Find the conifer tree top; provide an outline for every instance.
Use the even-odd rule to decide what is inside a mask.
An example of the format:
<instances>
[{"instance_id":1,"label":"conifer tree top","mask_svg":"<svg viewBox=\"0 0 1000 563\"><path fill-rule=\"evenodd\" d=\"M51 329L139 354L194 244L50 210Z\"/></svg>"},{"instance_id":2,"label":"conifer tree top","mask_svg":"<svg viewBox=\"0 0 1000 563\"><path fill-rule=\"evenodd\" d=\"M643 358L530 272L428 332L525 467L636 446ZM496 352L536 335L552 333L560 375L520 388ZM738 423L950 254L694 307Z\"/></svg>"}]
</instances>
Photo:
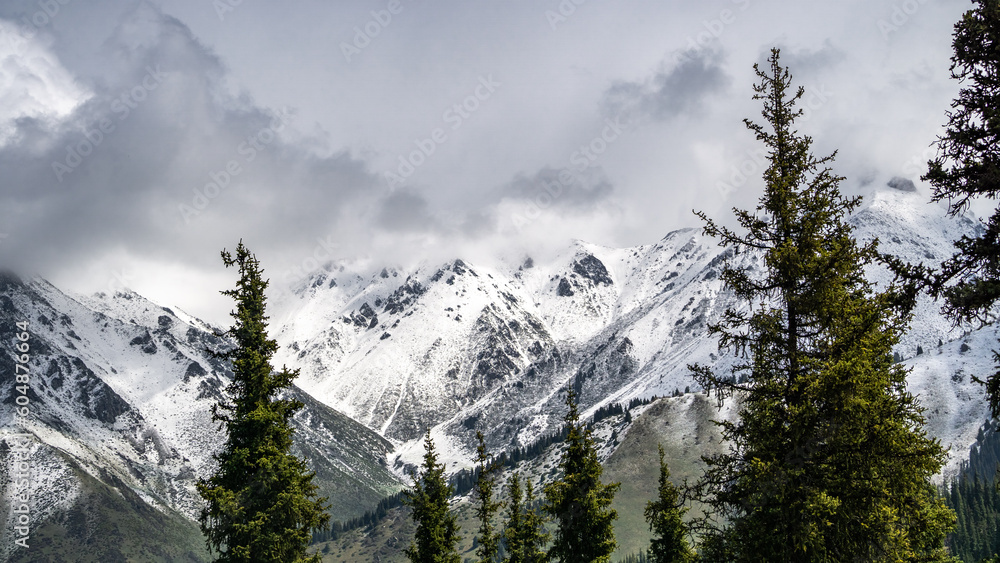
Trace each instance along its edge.
<instances>
[{"instance_id":1,"label":"conifer tree top","mask_svg":"<svg viewBox=\"0 0 1000 563\"><path fill-rule=\"evenodd\" d=\"M312 481L315 475L302 460L290 453L293 431L290 425L291 417L304 405L297 400L278 398L281 392L289 388L298 371L274 370L269 361L277 349L275 341L267 337L264 292L267 286L259 262L240 241L234 256L223 249L221 258L226 267L238 267L240 276L235 288L221 292L237 301L237 308L230 314L236 322L227 332L236 346L218 356L232 362L233 379L226 389L227 398L212 406L213 420L221 422L227 438L222 450L213 455L219 467L211 477L197 481L197 489L207 503L200 516L201 527L210 548L219 553L216 561L248 563L318 562L318 556L306 557L313 531L327 525L329 518L324 505L326 498L317 498L317 487Z\"/></svg>"}]
</instances>

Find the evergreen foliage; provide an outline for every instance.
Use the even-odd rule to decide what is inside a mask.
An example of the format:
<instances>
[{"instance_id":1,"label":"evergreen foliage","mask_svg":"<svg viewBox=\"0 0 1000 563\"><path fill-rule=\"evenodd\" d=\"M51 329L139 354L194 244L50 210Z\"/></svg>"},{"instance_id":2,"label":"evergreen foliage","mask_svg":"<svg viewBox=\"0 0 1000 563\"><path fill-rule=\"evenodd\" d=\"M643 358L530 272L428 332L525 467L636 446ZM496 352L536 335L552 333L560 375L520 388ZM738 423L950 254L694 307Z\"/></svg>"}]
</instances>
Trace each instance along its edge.
<instances>
[{"instance_id":1,"label":"evergreen foliage","mask_svg":"<svg viewBox=\"0 0 1000 563\"><path fill-rule=\"evenodd\" d=\"M951 75L963 85L948 114L949 121L944 135L937 139L937 158L928 162L929 170L922 178L933 184L933 201L948 200L951 214L963 212L972 200L984 198L995 199L1000 195L1000 107L1000 0L972 0L976 7L968 11L954 27ZM945 297L945 312L957 322L970 321L988 322L996 318L995 305L1000 297L1000 206L975 236L963 236L956 244L957 253L944 263L932 283L931 292ZM993 417L1000 416L1000 370L988 377L985 383ZM1000 353L994 352L996 360L1000 365Z\"/></svg>"},{"instance_id":2,"label":"evergreen foliage","mask_svg":"<svg viewBox=\"0 0 1000 563\"><path fill-rule=\"evenodd\" d=\"M619 560L619 563L650 563L649 555L644 551L638 553L627 555L623 557Z\"/></svg>"},{"instance_id":3,"label":"evergreen foliage","mask_svg":"<svg viewBox=\"0 0 1000 563\"><path fill-rule=\"evenodd\" d=\"M612 403L598 408L594 413L592 419L592 423L595 424L613 416L616 416L624 414L626 410L626 406L619 403Z\"/></svg>"},{"instance_id":4,"label":"evergreen foliage","mask_svg":"<svg viewBox=\"0 0 1000 563\"><path fill-rule=\"evenodd\" d=\"M701 554L706 561L771 561L794 562L859 561L946 561L943 541L955 518L930 486L930 477L939 471L946 454L938 442L925 435L921 408L905 388L906 370L893 362L892 349L908 320L892 287L878 294L864 276L864 266L878 259L876 243L857 244L845 217L860 204L860 198L846 199L838 192L840 179L827 166L836 154L817 159L810 153L811 137L800 135L793 125L802 112L794 107L805 90L791 90L791 76L779 63L779 50L773 49L768 73L754 66L761 83L754 85L755 99L764 101L763 115L769 128L745 119L746 124L769 149L764 192L756 211L734 210L744 235L719 226L700 212L707 233L738 254L758 251L763 257L761 274L727 265L721 278L743 305L728 310L709 330L720 338L720 348L734 351L741 357L730 374L716 375L706 366L691 366L698 383L721 399L738 394L739 420L719 422L730 451L705 458L708 468L693 491L712 509L699 525L704 533Z\"/></svg>"},{"instance_id":5,"label":"evergreen foliage","mask_svg":"<svg viewBox=\"0 0 1000 563\"><path fill-rule=\"evenodd\" d=\"M405 491L401 491L380 500L374 509L367 511L361 516L344 521L334 521L328 529L318 531L313 533L313 543L324 542L338 539L344 533L359 528L373 526L386 517L391 509L402 506Z\"/></svg>"},{"instance_id":6,"label":"evergreen foliage","mask_svg":"<svg viewBox=\"0 0 1000 563\"><path fill-rule=\"evenodd\" d=\"M953 534L949 536L948 543L951 553L966 562L977 562L1000 553L1000 493L992 479L985 482L977 476L970 474L965 474L950 483L946 495L947 503L957 514L957 523Z\"/></svg>"},{"instance_id":7,"label":"evergreen foliage","mask_svg":"<svg viewBox=\"0 0 1000 563\"><path fill-rule=\"evenodd\" d=\"M215 355L232 363L233 379L226 390L230 399L221 401L212 407L213 421L220 422L227 436L223 449L212 456L220 466L208 480L200 479L196 487L207 503L200 515L200 524L210 549L216 551L220 562L319 562L319 556L306 557L312 530L328 524L329 515L324 512L326 498L317 498L317 486L311 482L315 474L308 470L304 462L290 453L293 432L289 420L303 405L300 401L277 398L281 392L290 387L299 370L273 370L269 361L279 346L267 337L264 292L268 284L262 277L263 272L257 259L240 241L235 257L223 249L221 256L226 267L238 267L240 278L235 289L220 292L236 300L237 308L231 315L237 322L226 332L235 342L235 348Z\"/></svg>"},{"instance_id":8,"label":"evergreen foliage","mask_svg":"<svg viewBox=\"0 0 1000 563\"><path fill-rule=\"evenodd\" d=\"M597 563L609 561L617 545L614 535L613 522L617 517L617 512L609 506L621 484L602 484L600 480L603 469L598 461L591 430L580 422L575 392L569 388L566 401L569 409L565 419L567 429L566 446L560 464L563 474L560 479L548 484L544 489L546 500L545 508L557 525L549 557L562 563L575 562L593 562Z\"/></svg>"},{"instance_id":9,"label":"evergreen foliage","mask_svg":"<svg viewBox=\"0 0 1000 563\"><path fill-rule=\"evenodd\" d=\"M374 510L365 511L365 515L341 522L336 522L328 529L319 531L314 534L314 542L336 539L339 534L359 528L371 526L379 522L388 514L390 509L402 506L405 491L383 498ZM566 429L564 428L558 432L540 437L531 444L502 453L495 459L495 463L504 468L516 467L521 462L535 459L544 453L550 446L563 442L566 436ZM462 469L448 479L453 491L453 496L461 496L473 490L479 478L479 468L474 468L470 470ZM631 407L649 403L649 399L637 399L630 402ZM626 411L626 421L630 412Z\"/></svg>"},{"instance_id":10,"label":"evergreen foliage","mask_svg":"<svg viewBox=\"0 0 1000 563\"><path fill-rule=\"evenodd\" d=\"M983 424L978 431L975 443L970 449L969 459L961 463L960 474L972 477L977 477L985 482L992 482L1000 471L1000 427L1000 421L994 419Z\"/></svg>"},{"instance_id":11,"label":"evergreen foliage","mask_svg":"<svg viewBox=\"0 0 1000 563\"><path fill-rule=\"evenodd\" d=\"M505 549L504 563L543 563L549 560L543 549L549 539L549 535L545 532L543 516L536 510L534 492L530 479L526 481L526 490L522 499L522 492L520 476L516 471L507 480L508 497L506 517L503 533Z\"/></svg>"},{"instance_id":12,"label":"evergreen foliage","mask_svg":"<svg viewBox=\"0 0 1000 563\"><path fill-rule=\"evenodd\" d=\"M404 502L412 508L412 517L417 525L413 542L405 551L406 556L414 563L461 563L461 559L456 549L456 545L460 539L456 515L450 511L449 499L453 491L444 476L445 466L437 461L438 457L434 447L429 428L424 440L425 450L422 472L418 475L415 471L412 475L414 482L413 488L407 492Z\"/></svg>"},{"instance_id":13,"label":"evergreen foliage","mask_svg":"<svg viewBox=\"0 0 1000 563\"><path fill-rule=\"evenodd\" d=\"M695 555L686 541L686 528L681 518L687 510L680 499L678 490L669 480L670 473L662 445L658 449L660 470L658 485L658 494L655 500L647 502L644 515L654 535L649 550L649 562L654 563L686 563L694 560Z\"/></svg>"},{"instance_id":14,"label":"evergreen foliage","mask_svg":"<svg viewBox=\"0 0 1000 563\"><path fill-rule=\"evenodd\" d=\"M494 532L492 520L503 504L494 500L495 473L498 468L496 461L487 452L482 433L477 431L477 439L479 443L477 448L478 478L475 489L475 496L477 501L476 514L480 522L479 534L477 538L478 545L476 553L481 563L492 563L497 560L499 540L499 535Z\"/></svg>"},{"instance_id":15,"label":"evergreen foliage","mask_svg":"<svg viewBox=\"0 0 1000 563\"><path fill-rule=\"evenodd\" d=\"M947 540L951 553L966 562L977 562L1000 553L1000 492L996 485L997 466L1000 453L1000 436L997 432L997 421L993 420L980 427L976 442L971 449L969 460L963 462L957 478L951 480L945 492L947 505L957 513L957 523L954 531Z\"/></svg>"},{"instance_id":16,"label":"evergreen foliage","mask_svg":"<svg viewBox=\"0 0 1000 563\"><path fill-rule=\"evenodd\" d=\"M568 429L564 428L558 432L542 436L529 445L520 448L516 448L508 453L502 453L500 456L504 467L514 467L521 462L531 460L541 456L551 445L563 442L566 438Z\"/></svg>"}]
</instances>

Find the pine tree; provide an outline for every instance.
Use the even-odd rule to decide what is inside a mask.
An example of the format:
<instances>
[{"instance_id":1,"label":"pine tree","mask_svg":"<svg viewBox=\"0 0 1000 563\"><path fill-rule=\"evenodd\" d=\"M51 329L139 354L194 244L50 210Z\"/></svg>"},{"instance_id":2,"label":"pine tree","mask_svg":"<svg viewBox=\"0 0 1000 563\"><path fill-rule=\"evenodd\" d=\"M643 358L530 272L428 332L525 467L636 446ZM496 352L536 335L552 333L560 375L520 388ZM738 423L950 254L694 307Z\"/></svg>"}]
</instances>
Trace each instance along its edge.
<instances>
[{"instance_id":1,"label":"pine tree","mask_svg":"<svg viewBox=\"0 0 1000 563\"><path fill-rule=\"evenodd\" d=\"M745 120L746 124L769 149L764 192L756 211L734 210L744 235L716 224L701 213L706 232L739 255L756 251L763 259L760 271L726 266L721 278L742 304L727 311L710 330L720 338L720 348L735 351L740 358L730 374L715 374L706 366L690 366L704 389L716 391L720 400L738 394L738 420L719 422L730 451L704 459L709 466L694 491L715 513L700 523L707 528L701 550L705 561L945 561L943 541L955 518L930 485L930 478L940 470L945 454L940 444L926 435L921 407L906 390L906 368L893 362L892 351L908 321L893 287L879 294L864 276L864 266L877 260L877 242L857 244L845 219L860 203L860 198L846 199L838 192L840 179L826 166L835 156L818 159L810 153L812 140L793 129L803 88L791 91L790 74L779 65L779 51L771 51L769 74L756 67L755 99L764 101L763 115L770 128Z\"/></svg>"},{"instance_id":2,"label":"pine tree","mask_svg":"<svg viewBox=\"0 0 1000 563\"><path fill-rule=\"evenodd\" d=\"M928 172L921 178L933 184L933 201L948 200L950 213L959 214L974 200L984 198L996 199L1000 194L1000 62L1000 3L996 0L973 0L977 7L967 12L954 28L951 77L964 83L948 114L949 121L945 134L937 139L937 158L928 162ZM1000 298L1000 207L998 207L979 233L956 241L957 253L943 264L931 287L932 294L945 296L945 312L957 322L987 322L997 318L994 306ZM993 416L1000 416L1000 369L986 379L986 388ZM1000 353L994 352L996 362L1000 365Z\"/></svg>"},{"instance_id":3,"label":"pine tree","mask_svg":"<svg viewBox=\"0 0 1000 563\"><path fill-rule=\"evenodd\" d=\"M603 469L598 461L591 430L579 421L575 391L568 389L567 402L569 410L565 418L567 431L566 446L560 464L563 474L562 478L545 486L546 510L557 524L553 544L549 552L550 557L562 563L577 562L608 562L617 545L614 534L613 523L618 513L610 507L615 494L620 487L619 483L604 485L600 479Z\"/></svg>"},{"instance_id":4,"label":"pine tree","mask_svg":"<svg viewBox=\"0 0 1000 563\"><path fill-rule=\"evenodd\" d=\"M492 521L498 510L502 507L502 503L494 501L493 495L495 484L495 472L499 467L495 460L487 453L484 438L481 432L477 431L477 459L479 475L475 488L475 496L477 501L476 514L480 521L477 554L481 563L493 563L498 556L499 536L494 531Z\"/></svg>"},{"instance_id":5,"label":"pine tree","mask_svg":"<svg viewBox=\"0 0 1000 563\"><path fill-rule=\"evenodd\" d=\"M689 546L685 537L686 531L682 518L687 509L680 506L678 489L669 480L670 473L662 445L658 449L660 468L657 499L647 502L644 515L654 535L648 552L651 563L686 563L694 560L694 553Z\"/></svg>"},{"instance_id":6,"label":"pine tree","mask_svg":"<svg viewBox=\"0 0 1000 563\"><path fill-rule=\"evenodd\" d=\"M216 356L232 362L233 380L225 390L230 398L212 406L213 421L219 422L228 435L223 449L212 456L220 466L208 480L198 480L197 489L207 503L200 515L200 524L210 549L217 551L219 562L319 562L319 556L306 557L306 551L311 539L311 531L327 524L330 516L324 512L326 498L316 498L317 486L311 482L315 472L308 471L304 462L290 453L293 432L289 420L303 405L300 401L278 398L290 385L299 372L284 368L276 373L269 363L278 346L275 341L267 337L264 292L268 284L257 259L240 241L234 257L223 249L221 258L226 267L238 266L240 277L236 289L221 292L237 301L236 311L230 314L237 322L226 332L235 342L234 349Z\"/></svg>"},{"instance_id":7,"label":"pine tree","mask_svg":"<svg viewBox=\"0 0 1000 563\"><path fill-rule=\"evenodd\" d=\"M414 563L460 563L461 559L455 547L460 539L457 518L450 510L449 499L453 491L444 476L445 466L437 461L438 457L434 447L429 428L424 440L425 452L421 473L412 475L414 482L413 488L407 492L404 502L412 508L412 517L417 525L414 540L405 551L406 556Z\"/></svg>"},{"instance_id":8,"label":"pine tree","mask_svg":"<svg viewBox=\"0 0 1000 563\"><path fill-rule=\"evenodd\" d=\"M507 515L503 533L506 549L505 563L543 563L549 560L543 549L549 538L544 529L544 519L534 508L535 497L531 480L527 480L523 501L520 476L515 471L508 480L508 492Z\"/></svg>"}]
</instances>

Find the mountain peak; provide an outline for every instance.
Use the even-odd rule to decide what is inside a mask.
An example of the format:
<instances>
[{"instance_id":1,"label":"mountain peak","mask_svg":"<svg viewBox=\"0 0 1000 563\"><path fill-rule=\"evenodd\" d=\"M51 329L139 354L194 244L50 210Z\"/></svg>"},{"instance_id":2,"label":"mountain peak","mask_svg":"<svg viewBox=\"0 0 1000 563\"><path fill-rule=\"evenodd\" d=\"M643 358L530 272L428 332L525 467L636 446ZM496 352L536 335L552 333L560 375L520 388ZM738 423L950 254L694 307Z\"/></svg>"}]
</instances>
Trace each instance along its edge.
<instances>
[{"instance_id":1,"label":"mountain peak","mask_svg":"<svg viewBox=\"0 0 1000 563\"><path fill-rule=\"evenodd\" d=\"M894 176L888 181L886 185L891 188L903 192L909 192L916 193L917 189L912 181L908 179L897 176Z\"/></svg>"}]
</instances>

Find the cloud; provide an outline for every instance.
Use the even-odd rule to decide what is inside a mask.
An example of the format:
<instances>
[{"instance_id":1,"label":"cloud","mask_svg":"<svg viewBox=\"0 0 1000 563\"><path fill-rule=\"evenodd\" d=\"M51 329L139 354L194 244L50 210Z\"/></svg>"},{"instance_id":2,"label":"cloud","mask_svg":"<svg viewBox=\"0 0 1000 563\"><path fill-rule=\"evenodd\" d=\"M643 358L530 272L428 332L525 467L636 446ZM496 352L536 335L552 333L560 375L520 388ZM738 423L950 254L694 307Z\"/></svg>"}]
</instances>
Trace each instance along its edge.
<instances>
[{"instance_id":1,"label":"cloud","mask_svg":"<svg viewBox=\"0 0 1000 563\"><path fill-rule=\"evenodd\" d=\"M210 3L118 0L58 3L58 14L50 17L35 0L0 1L0 25L17 24L19 57L4 56L13 33L0 33L0 200L0 267L42 274L64 289L87 292L121 278L143 293L198 312L200 295L215 296L220 286L218 251L243 239L275 274L304 270L324 256L388 261L529 252L573 238L609 245L643 244L661 237L666 230L692 225L691 207L726 214L732 205L751 206L758 190L753 180L725 195L714 187L757 146L741 119L759 119L759 103L752 101L753 63L772 45L782 45L782 59L806 90L809 119L801 122L821 155L840 148L837 171L900 169L915 158L920 164L958 87L947 78L951 26L966 8L956 0L927 4L887 40L876 23L890 14L859 1L795 8L777 1L728 1L715 6L677 2L638 2L634 11L590 2L554 31L537 4L520 2L484 6L458 2L406 6L359 55L346 62L340 46L371 20L371 7L317 2L293 11L278 3L243 3L221 21ZM381 176L440 127L448 136L411 178L410 189L392 191ZM474 93L480 77L492 75L502 86L457 128L442 115ZM716 34L725 9L739 15ZM709 50L673 51L691 44L709 46Z\"/></svg>"},{"instance_id":2,"label":"cloud","mask_svg":"<svg viewBox=\"0 0 1000 563\"><path fill-rule=\"evenodd\" d=\"M206 266L215 262L218 250L244 237L255 239L259 251L280 257L287 248L311 244L317 236L336 231L347 248L366 239L352 222L387 192L365 163L342 150L321 158L312 149L288 141L282 133L295 119L295 112L261 107L245 94L231 92L224 65L183 23L145 2L121 16L111 35L99 46L99 54L111 62L98 75L57 67L55 57L38 38L26 46L39 56L16 69L18 86L29 90L19 98L39 100L38 92L58 101L41 106L72 109L45 113L24 102L6 120L10 137L19 141L0 147L0 176L6 180L0 198L0 220L9 236L0 253L5 265L30 271L83 270L103 256L116 253ZM77 82L92 84L89 97L66 75L76 72ZM7 87L5 96L17 94Z\"/></svg>"},{"instance_id":3,"label":"cloud","mask_svg":"<svg viewBox=\"0 0 1000 563\"><path fill-rule=\"evenodd\" d=\"M826 39L818 48L813 49L805 48L796 48L779 43L774 46L780 50L780 64L790 70L796 83L800 83L804 80L811 80L835 69L839 64L847 59L847 54L832 43L830 39ZM770 47L760 50L756 63L765 71L769 67Z\"/></svg>"},{"instance_id":4,"label":"cloud","mask_svg":"<svg viewBox=\"0 0 1000 563\"><path fill-rule=\"evenodd\" d=\"M232 85L230 72L216 53L198 40L183 22L142 1L121 12L100 41L89 41L93 52L77 59L44 43L40 34L27 45L47 64L18 68L17 85L55 93L70 103L13 106L7 120L12 142L0 147L0 232L9 234L0 245L2 266L53 278L58 284L72 278L78 291L114 291L127 284L146 293L168 294L167 287L219 286L219 251L243 240L266 265L276 284L296 284L318 263L368 256L381 262L402 263L423 258L446 260L458 254L483 256L512 242L506 203L519 201L521 213L533 222L524 238L538 237L536 230L552 231L565 214L581 217L612 193L612 185L596 165L584 171L542 169L532 175L518 175L497 189L469 190L466 198L444 197L436 185L390 190L369 159L302 134L309 129L295 108L268 108ZM193 288L185 303L202 303L213 296L198 298ZM98 66L88 63L98 56L108 64Z\"/></svg>"},{"instance_id":5,"label":"cloud","mask_svg":"<svg viewBox=\"0 0 1000 563\"><path fill-rule=\"evenodd\" d=\"M568 169L555 169L546 167L529 176L520 174L507 183L496 189L493 193L494 200L513 199L524 201L546 209L550 208L577 211L586 211L607 198L613 191L613 186L600 169L596 167L581 172Z\"/></svg>"},{"instance_id":6,"label":"cloud","mask_svg":"<svg viewBox=\"0 0 1000 563\"><path fill-rule=\"evenodd\" d=\"M379 210L376 216L376 223L381 227L389 231L405 232L410 231L424 231L431 230L434 226L434 221L429 212L428 201L411 189L401 189L390 194L380 202Z\"/></svg>"},{"instance_id":7,"label":"cloud","mask_svg":"<svg viewBox=\"0 0 1000 563\"><path fill-rule=\"evenodd\" d=\"M12 23L0 20L0 147L15 142L24 142L22 135L26 135L40 123L50 120L57 120L70 114L82 100L89 96L88 92L74 81L71 75L39 41L31 41L22 30Z\"/></svg>"},{"instance_id":8,"label":"cloud","mask_svg":"<svg viewBox=\"0 0 1000 563\"><path fill-rule=\"evenodd\" d=\"M804 48L796 49L783 46L779 44L778 48L782 49L781 56L782 64L801 72L812 73L833 68L847 58L847 54L832 43L828 38L819 48L813 49ZM761 61L766 62L769 52L761 54Z\"/></svg>"},{"instance_id":9,"label":"cloud","mask_svg":"<svg viewBox=\"0 0 1000 563\"><path fill-rule=\"evenodd\" d=\"M605 92L603 103L605 115L622 116L630 121L652 119L660 121L670 119L682 114L701 112L708 98L726 92L731 82L722 65L722 55L718 50L706 49L693 49L681 53L672 61L674 65L667 70L665 61L662 68L650 77L640 81L621 81L614 84Z\"/></svg>"}]
</instances>

